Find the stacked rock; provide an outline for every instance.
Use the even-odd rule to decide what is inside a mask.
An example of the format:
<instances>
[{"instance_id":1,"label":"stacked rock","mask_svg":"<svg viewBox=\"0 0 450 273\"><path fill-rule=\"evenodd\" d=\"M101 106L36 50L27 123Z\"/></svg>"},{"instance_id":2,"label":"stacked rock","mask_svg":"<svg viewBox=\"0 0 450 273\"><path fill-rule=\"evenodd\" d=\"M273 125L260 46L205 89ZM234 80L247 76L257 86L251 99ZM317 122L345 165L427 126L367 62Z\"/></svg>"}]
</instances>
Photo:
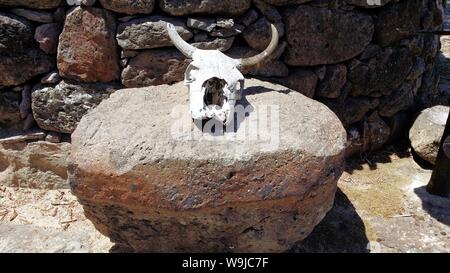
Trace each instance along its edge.
<instances>
[{"instance_id":1,"label":"stacked rock","mask_svg":"<svg viewBox=\"0 0 450 273\"><path fill-rule=\"evenodd\" d=\"M0 127L5 128L30 128L35 121L41 129L62 133L71 133L82 116L117 89L124 87L142 87L151 85L170 84L183 80L185 69L189 61L172 46L165 29L166 22L174 24L182 38L199 48L220 50L233 57L245 57L253 55L266 47L270 39L270 24L277 26L281 39L278 49L266 63L248 70L247 75L283 85L324 103L336 113L347 129L350 143L349 154L378 148L388 141L399 117L410 109L423 105L432 97L437 95L437 76L434 70L434 64L440 45L438 36L417 34L417 30L436 30L441 28L443 19L442 0L389 0L377 1L355 0L322 1L300 0L101 0L44 0L0 0Z\"/></svg>"}]
</instances>

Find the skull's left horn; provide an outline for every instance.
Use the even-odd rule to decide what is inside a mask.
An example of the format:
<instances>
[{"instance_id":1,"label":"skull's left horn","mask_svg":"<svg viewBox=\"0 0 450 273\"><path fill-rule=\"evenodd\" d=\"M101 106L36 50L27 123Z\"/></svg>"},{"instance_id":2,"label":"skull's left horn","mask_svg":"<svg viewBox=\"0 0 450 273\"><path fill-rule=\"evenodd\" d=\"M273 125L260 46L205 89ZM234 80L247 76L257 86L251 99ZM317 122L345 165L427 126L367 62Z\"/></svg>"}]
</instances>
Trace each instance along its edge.
<instances>
[{"instance_id":1,"label":"skull's left horn","mask_svg":"<svg viewBox=\"0 0 450 273\"><path fill-rule=\"evenodd\" d=\"M195 52L196 48L184 41L180 36L173 25L169 23L167 23L167 30L170 38L176 48L188 58L192 58L193 53Z\"/></svg>"},{"instance_id":2,"label":"skull's left horn","mask_svg":"<svg viewBox=\"0 0 450 273\"><path fill-rule=\"evenodd\" d=\"M238 67L240 69L246 67L250 67L256 65L260 63L266 59L274 52L278 45L279 39L279 34L276 28L273 24L271 24L271 28L272 34L271 40L267 48L263 51L257 55L252 57L238 59L239 64Z\"/></svg>"}]
</instances>

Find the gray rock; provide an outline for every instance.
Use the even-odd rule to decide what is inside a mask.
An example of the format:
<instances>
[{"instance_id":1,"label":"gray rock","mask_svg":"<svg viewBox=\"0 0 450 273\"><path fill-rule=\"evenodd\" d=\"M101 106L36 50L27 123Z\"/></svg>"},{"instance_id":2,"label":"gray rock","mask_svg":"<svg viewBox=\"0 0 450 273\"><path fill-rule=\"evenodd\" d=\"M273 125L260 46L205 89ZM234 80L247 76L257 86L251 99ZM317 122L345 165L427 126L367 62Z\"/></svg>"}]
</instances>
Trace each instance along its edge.
<instances>
[{"instance_id":1,"label":"gray rock","mask_svg":"<svg viewBox=\"0 0 450 273\"><path fill-rule=\"evenodd\" d=\"M95 4L96 0L66 0L66 1L68 5L87 6L91 6Z\"/></svg>"},{"instance_id":2,"label":"gray rock","mask_svg":"<svg viewBox=\"0 0 450 273\"><path fill-rule=\"evenodd\" d=\"M340 96L342 88L343 88L346 82L347 74L347 69L345 65L340 64L338 65L333 65L327 66L327 68L323 78L320 82L317 88L316 95L323 97L330 98L337 98Z\"/></svg>"},{"instance_id":3,"label":"gray rock","mask_svg":"<svg viewBox=\"0 0 450 273\"><path fill-rule=\"evenodd\" d=\"M32 10L19 8L9 10L13 13L17 15L25 18L31 21L33 21L41 23L49 23L53 22L53 15L51 12L43 11Z\"/></svg>"},{"instance_id":4,"label":"gray rock","mask_svg":"<svg viewBox=\"0 0 450 273\"><path fill-rule=\"evenodd\" d=\"M59 143L61 142L62 134L57 132L48 132L46 136L45 141L53 143Z\"/></svg>"},{"instance_id":5,"label":"gray rock","mask_svg":"<svg viewBox=\"0 0 450 273\"><path fill-rule=\"evenodd\" d=\"M381 96L379 94L388 95L405 80L410 72L413 65L413 57L411 52L406 48L389 48L384 49L376 54L375 57L359 62L357 61L353 64L349 66L348 78L352 85L352 95L356 96L365 95Z\"/></svg>"},{"instance_id":6,"label":"gray rock","mask_svg":"<svg viewBox=\"0 0 450 273\"><path fill-rule=\"evenodd\" d=\"M40 81L43 84L53 84L58 82L62 79L61 78L57 70L53 70L55 71L52 71L43 76Z\"/></svg>"},{"instance_id":7,"label":"gray rock","mask_svg":"<svg viewBox=\"0 0 450 273\"><path fill-rule=\"evenodd\" d=\"M280 22L282 18L281 15L276 8L266 3L265 1L261 0L254 0L253 2L258 10L260 11L262 15L272 22Z\"/></svg>"},{"instance_id":8,"label":"gray rock","mask_svg":"<svg viewBox=\"0 0 450 273\"><path fill-rule=\"evenodd\" d=\"M422 3L424 1L418 0L410 0L406 1L402 1L394 5L384 6L378 15L375 26L375 41L382 46L386 46L407 37L414 35L416 31L420 28Z\"/></svg>"},{"instance_id":9,"label":"gray rock","mask_svg":"<svg viewBox=\"0 0 450 273\"><path fill-rule=\"evenodd\" d=\"M415 121L409 132L409 138L411 142L411 145L415 152L423 159L433 164L434 164L439 150L440 144L442 138L449 113L449 107L439 105L423 110Z\"/></svg>"},{"instance_id":10,"label":"gray rock","mask_svg":"<svg viewBox=\"0 0 450 273\"><path fill-rule=\"evenodd\" d=\"M222 52L224 52L228 50L232 47L235 37L223 38L211 38L209 37L205 40L199 41L191 44L193 45L193 46L200 49L211 50L218 50Z\"/></svg>"},{"instance_id":11,"label":"gray rock","mask_svg":"<svg viewBox=\"0 0 450 273\"><path fill-rule=\"evenodd\" d=\"M330 64L342 62L350 59L362 53L372 39L374 27L372 18L368 15L360 12L352 11L343 11L311 7L306 5L300 5L300 6L283 10L283 16L286 27L286 39L288 46L283 59L288 65L299 66L310 66L324 64Z\"/></svg>"},{"instance_id":12,"label":"gray rock","mask_svg":"<svg viewBox=\"0 0 450 273\"><path fill-rule=\"evenodd\" d=\"M271 24L265 17L262 17L246 28L242 35L242 36L249 46L260 51L264 50L268 46L270 42L272 37ZM283 23L278 23L274 25L278 31L279 37L284 37L284 27Z\"/></svg>"},{"instance_id":13,"label":"gray rock","mask_svg":"<svg viewBox=\"0 0 450 273\"><path fill-rule=\"evenodd\" d=\"M21 119L25 119L31 112L31 86L29 85L25 85L22 90L21 95L21 99L20 104L19 106Z\"/></svg>"},{"instance_id":14,"label":"gray rock","mask_svg":"<svg viewBox=\"0 0 450 273\"><path fill-rule=\"evenodd\" d=\"M216 21L215 19L211 18L193 18L189 17L187 21L187 25L189 28L193 28L201 30L208 32L210 32L217 26Z\"/></svg>"},{"instance_id":15,"label":"gray rock","mask_svg":"<svg viewBox=\"0 0 450 273\"><path fill-rule=\"evenodd\" d=\"M39 127L46 130L64 133L72 133L81 118L85 114L91 109L98 105L101 101L109 97L109 95L120 87L116 84L97 84L78 83L64 80L54 87L46 86L39 86L35 88L32 93L32 108L35 119Z\"/></svg>"},{"instance_id":16,"label":"gray rock","mask_svg":"<svg viewBox=\"0 0 450 273\"><path fill-rule=\"evenodd\" d=\"M332 207L337 181L343 171L346 134L340 122L332 112L321 104L285 87L255 80L246 80L245 105L250 105L253 109L244 120L257 119L260 123L267 114L257 114L260 108L269 105L277 106L279 120L279 131L275 133L261 133L265 138L244 137L238 140L227 140L219 135L195 138L201 131L193 124L188 110L188 92L181 92L186 87L182 84L156 86L151 88L120 90L85 116L72 136L72 148L69 171L69 179L73 192L84 207L89 219L115 242L140 252L275 252L286 251L296 242L305 238ZM235 132L228 132L229 137L236 136L247 127L242 122ZM182 115L175 118L169 114L178 108ZM270 147L271 139L279 144Z\"/></svg>"},{"instance_id":17,"label":"gray rock","mask_svg":"<svg viewBox=\"0 0 450 273\"><path fill-rule=\"evenodd\" d=\"M389 95L382 99L379 108L379 112L380 116L386 117L390 117L394 115L398 112L402 110L406 110L414 105L414 99L416 91L414 82L404 82L400 87L396 89Z\"/></svg>"},{"instance_id":18,"label":"gray rock","mask_svg":"<svg viewBox=\"0 0 450 273\"><path fill-rule=\"evenodd\" d=\"M239 17L238 23L239 23L245 26L248 26L257 20L259 16L257 12L253 9L251 9L240 18Z\"/></svg>"},{"instance_id":19,"label":"gray rock","mask_svg":"<svg viewBox=\"0 0 450 273\"><path fill-rule=\"evenodd\" d=\"M239 16L245 13L249 8L251 4L251 0L160 0L159 3L161 9L165 12L173 16L198 15L214 15L219 14L231 16Z\"/></svg>"},{"instance_id":20,"label":"gray rock","mask_svg":"<svg viewBox=\"0 0 450 273\"><path fill-rule=\"evenodd\" d=\"M362 120L366 115L369 111L375 109L379 104L379 99L372 99L361 97L349 97L344 100L338 99L322 99L321 101L327 105L338 117L346 128L353 124Z\"/></svg>"},{"instance_id":21,"label":"gray rock","mask_svg":"<svg viewBox=\"0 0 450 273\"><path fill-rule=\"evenodd\" d=\"M169 84L184 80L184 73L191 60L187 59L176 49L153 49L149 50L143 51L136 56L130 59L127 66L123 69L121 78L123 86L130 87L140 87L152 85Z\"/></svg>"},{"instance_id":22,"label":"gray rock","mask_svg":"<svg viewBox=\"0 0 450 273\"><path fill-rule=\"evenodd\" d=\"M12 55L22 51L33 46L33 39L34 29L31 23L24 19L14 15L0 12L0 54L8 54Z\"/></svg>"},{"instance_id":23,"label":"gray rock","mask_svg":"<svg viewBox=\"0 0 450 273\"><path fill-rule=\"evenodd\" d=\"M10 55L8 54L0 56L0 86L10 86L19 85L40 74L46 73L55 67L55 60L38 49L31 48L22 52Z\"/></svg>"},{"instance_id":24,"label":"gray rock","mask_svg":"<svg viewBox=\"0 0 450 273\"><path fill-rule=\"evenodd\" d=\"M115 12L122 13L130 15L137 14L150 14L154 10L155 4L155 0L98 0L104 8Z\"/></svg>"},{"instance_id":25,"label":"gray rock","mask_svg":"<svg viewBox=\"0 0 450 273\"><path fill-rule=\"evenodd\" d=\"M217 27L209 34L213 37L228 37L235 36L241 34L245 30L245 26L241 25L236 23L236 24L233 25L233 27L227 28L221 28Z\"/></svg>"},{"instance_id":26,"label":"gray rock","mask_svg":"<svg viewBox=\"0 0 450 273\"><path fill-rule=\"evenodd\" d=\"M265 2L269 4L278 6L291 5L300 4L308 2L310 2L313 0L262 0Z\"/></svg>"},{"instance_id":27,"label":"gray rock","mask_svg":"<svg viewBox=\"0 0 450 273\"><path fill-rule=\"evenodd\" d=\"M124 49L132 50L143 49L149 49L161 47L172 46L172 43L169 37L166 29L167 23L172 23L181 37L186 40L192 39L193 35L187 28L183 20L179 19L156 15L142 18L134 19L124 23L119 24L117 32L117 43Z\"/></svg>"},{"instance_id":28,"label":"gray rock","mask_svg":"<svg viewBox=\"0 0 450 273\"><path fill-rule=\"evenodd\" d=\"M41 25L36 28L34 38L39 44L39 46L45 53L50 54L56 54L57 52L58 43L59 39L59 36L62 30L62 28L59 24L55 23L50 23L52 24L45 24Z\"/></svg>"}]
</instances>

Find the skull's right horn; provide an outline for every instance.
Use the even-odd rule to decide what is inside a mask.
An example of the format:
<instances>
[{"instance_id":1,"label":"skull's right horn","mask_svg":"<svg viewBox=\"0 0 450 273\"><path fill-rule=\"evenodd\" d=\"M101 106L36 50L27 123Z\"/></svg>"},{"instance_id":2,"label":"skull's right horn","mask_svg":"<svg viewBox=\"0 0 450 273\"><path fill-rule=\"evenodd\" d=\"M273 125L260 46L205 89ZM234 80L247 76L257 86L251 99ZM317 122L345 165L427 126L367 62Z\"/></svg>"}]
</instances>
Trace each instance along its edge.
<instances>
[{"instance_id":1,"label":"skull's right horn","mask_svg":"<svg viewBox=\"0 0 450 273\"><path fill-rule=\"evenodd\" d=\"M266 59L274 52L278 45L279 39L279 34L276 28L273 24L271 24L271 28L272 34L271 40L267 48L259 54L252 57L238 59L239 64L238 67L240 69L246 67L250 67L256 65L260 63Z\"/></svg>"},{"instance_id":2,"label":"skull's right horn","mask_svg":"<svg viewBox=\"0 0 450 273\"><path fill-rule=\"evenodd\" d=\"M169 23L167 23L167 30L170 38L176 48L188 58L192 58L194 51L195 53L196 48L184 41L180 36L173 25Z\"/></svg>"}]
</instances>

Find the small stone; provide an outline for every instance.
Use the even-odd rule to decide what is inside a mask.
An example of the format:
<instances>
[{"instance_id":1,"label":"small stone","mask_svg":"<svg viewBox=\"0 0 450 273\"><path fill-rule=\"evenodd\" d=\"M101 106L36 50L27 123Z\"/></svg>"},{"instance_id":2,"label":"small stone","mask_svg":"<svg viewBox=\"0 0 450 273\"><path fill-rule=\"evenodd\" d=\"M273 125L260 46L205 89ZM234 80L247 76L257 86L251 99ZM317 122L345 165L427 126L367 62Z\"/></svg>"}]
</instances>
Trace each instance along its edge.
<instances>
[{"instance_id":1,"label":"small stone","mask_svg":"<svg viewBox=\"0 0 450 273\"><path fill-rule=\"evenodd\" d=\"M221 37L225 38L238 35L242 33L243 32L245 28L244 26L239 24L235 24L233 27L229 28L216 28L209 34L213 37Z\"/></svg>"},{"instance_id":2,"label":"small stone","mask_svg":"<svg viewBox=\"0 0 450 273\"><path fill-rule=\"evenodd\" d=\"M259 16L257 12L253 9L250 10L240 18L239 17L238 23L239 23L245 26L248 26L257 20Z\"/></svg>"},{"instance_id":3,"label":"small stone","mask_svg":"<svg viewBox=\"0 0 450 273\"><path fill-rule=\"evenodd\" d=\"M187 26L190 28L193 28L205 31L207 32L211 32L217 25L214 19L210 18L188 18L187 22Z\"/></svg>"},{"instance_id":4,"label":"small stone","mask_svg":"<svg viewBox=\"0 0 450 273\"><path fill-rule=\"evenodd\" d=\"M60 32L61 34L62 29L60 25L56 23L53 23L49 24L45 24L41 25L36 28L34 37L37 42L38 42L40 47L45 53L50 54L56 54L58 45L59 38Z\"/></svg>"},{"instance_id":5,"label":"small stone","mask_svg":"<svg viewBox=\"0 0 450 273\"><path fill-rule=\"evenodd\" d=\"M31 10L19 8L14 8L16 9L11 9L11 12L17 15L25 18L31 21L33 21L41 23L49 23L53 22L53 15L51 12L43 11Z\"/></svg>"},{"instance_id":6,"label":"small stone","mask_svg":"<svg viewBox=\"0 0 450 273\"><path fill-rule=\"evenodd\" d=\"M327 67L324 77L320 82L317 88L316 95L319 96L329 98L339 98L342 89L346 83L347 69L345 65L340 64L338 65L331 65Z\"/></svg>"},{"instance_id":7,"label":"small stone","mask_svg":"<svg viewBox=\"0 0 450 273\"><path fill-rule=\"evenodd\" d=\"M432 164L435 163L448 117L450 108L447 106L438 105L430 108L428 108L421 112L414 122L409 132L409 138L411 142L411 145L415 152L423 159Z\"/></svg>"},{"instance_id":8,"label":"small stone","mask_svg":"<svg viewBox=\"0 0 450 273\"><path fill-rule=\"evenodd\" d=\"M234 20L231 18L218 18L216 22L217 27L224 28L232 28L234 25Z\"/></svg>"},{"instance_id":9,"label":"small stone","mask_svg":"<svg viewBox=\"0 0 450 273\"><path fill-rule=\"evenodd\" d=\"M55 70L48 73L44 76L41 78L40 82L43 84L51 84L58 83L61 79L61 78L57 70Z\"/></svg>"},{"instance_id":10,"label":"small stone","mask_svg":"<svg viewBox=\"0 0 450 273\"><path fill-rule=\"evenodd\" d=\"M28 130L32 128L35 124L35 120L33 114L29 113L25 119L23 123L23 125L22 129L24 130Z\"/></svg>"},{"instance_id":11,"label":"small stone","mask_svg":"<svg viewBox=\"0 0 450 273\"><path fill-rule=\"evenodd\" d=\"M50 132L47 133L45 140L46 141L53 143L60 143L61 141L61 133L55 132L50 131Z\"/></svg>"},{"instance_id":12,"label":"small stone","mask_svg":"<svg viewBox=\"0 0 450 273\"><path fill-rule=\"evenodd\" d=\"M282 17L281 16L277 9L269 4L262 0L254 0L253 2L257 8L269 21L274 22L280 22Z\"/></svg>"},{"instance_id":13,"label":"small stone","mask_svg":"<svg viewBox=\"0 0 450 273\"><path fill-rule=\"evenodd\" d=\"M218 50L222 52L224 52L228 50L232 47L235 37L223 38L212 38L208 37L207 40L199 41L191 44L195 47L200 49L209 50Z\"/></svg>"},{"instance_id":14,"label":"small stone","mask_svg":"<svg viewBox=\"0 0 450 273\"><path fill-rule=\"evenodd\" d=\"M66 0L68 5L74 5L81 6L79 5L86 6L91 6L95 4L96 0Z\"/></svg>"},{"instance_id":15,"label":"small stone","mask_svg":"<svg viewBox=\"0 0 450 273\"><path fill-rule=\"evenodd\" d=\"M14 132L13 134L1 135L0 139L0 148L2 148L1 145L7 144L11 144L16 143L28 141L35 141L42 140L45 138L46 134L41 130L29 130L31 131L22 132L18 132L20 133Z\"/></svg>"}]
</instances>

